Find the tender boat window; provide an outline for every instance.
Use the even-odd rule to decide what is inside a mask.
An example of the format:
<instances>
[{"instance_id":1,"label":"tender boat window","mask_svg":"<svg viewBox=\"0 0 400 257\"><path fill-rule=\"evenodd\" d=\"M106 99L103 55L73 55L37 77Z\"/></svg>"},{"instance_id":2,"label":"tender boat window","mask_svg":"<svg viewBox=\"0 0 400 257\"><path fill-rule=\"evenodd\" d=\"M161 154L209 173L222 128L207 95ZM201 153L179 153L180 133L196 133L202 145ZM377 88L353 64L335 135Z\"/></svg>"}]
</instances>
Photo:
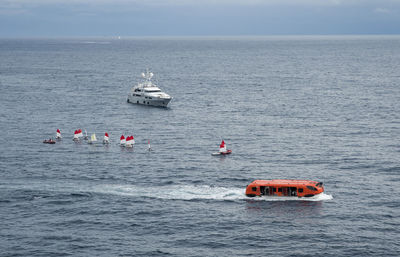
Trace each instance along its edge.
<instances>
[{"instance_id":1,"label":"tender boat window","mask_svg":"<svg viewBox=\"0 0 400 257\"><path fill-rule=\"evenodd\" d=\"M282 188L278 188L278 192L282 192Z\"/></svg>"},{"instance_id":2,"label":"tender boat window","mask_svg":"<svg viewBox=\"0 0 400 257\"><path fill-rule=\"evenodd\" d=\"M272 188L272 191L275 192L276 192L276 188Z\"/></svg>"},{"instance_id":3,"label":"tender boat window","mask_svg":"<svg viewBox=\"0 0 400 257\"><path fill-rule=\"evenodd\" d=\"M303 188L299 188L298 191L300 193L304 192L303 191Z\"/></svg>"},{"instance_id":4,"label":"tender boat window","mask_svg":"<svg viewBox=\"0 0 400 257\"><path fill-rule=\"evenodd\" d=\"M318 183L314 186L318 187L322 187L323 183L321 182Z\"/></svg>"},{"instance_id":5,"label":"tender boat window","mask_svg":"<svg viewBox=\"0 0 400 257\"><path fill-rule=\"evenodd\" d=\"M256 192L255 191L258 189L256 187L252 187L252 191Z\"/></svg>"},{"instance_id":6,"label":"tender boat window","mask_svg":"<svg viewBox=\"0 0 400 257\"><path fill-rule=\"evenodd\" d=\"M313 191L318 191L315 187L311 186L307 186L307 188Z\"/></svg>"}]
</instances>

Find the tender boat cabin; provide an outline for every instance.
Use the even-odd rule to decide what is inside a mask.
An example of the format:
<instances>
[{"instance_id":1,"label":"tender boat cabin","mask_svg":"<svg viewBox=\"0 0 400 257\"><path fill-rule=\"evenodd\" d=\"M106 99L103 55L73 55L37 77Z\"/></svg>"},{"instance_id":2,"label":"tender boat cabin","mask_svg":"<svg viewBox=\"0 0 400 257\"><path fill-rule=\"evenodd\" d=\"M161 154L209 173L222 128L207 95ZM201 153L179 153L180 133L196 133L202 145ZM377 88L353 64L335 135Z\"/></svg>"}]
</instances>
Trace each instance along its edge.
<instances>
[{"instance_id":1,"label":"tender boat cabin","mask_svg":"<svg viewBox=\"0 0 400 257\"><path fill-rule=\"evenodd\" d=\"M261 196L274 196L311 197L324 192L323 182L321 182L306 180L297 180L282 179L278 180L256 180L247 186L246 191L246 196L250 197Z\"/></svg>"}]
</instances>

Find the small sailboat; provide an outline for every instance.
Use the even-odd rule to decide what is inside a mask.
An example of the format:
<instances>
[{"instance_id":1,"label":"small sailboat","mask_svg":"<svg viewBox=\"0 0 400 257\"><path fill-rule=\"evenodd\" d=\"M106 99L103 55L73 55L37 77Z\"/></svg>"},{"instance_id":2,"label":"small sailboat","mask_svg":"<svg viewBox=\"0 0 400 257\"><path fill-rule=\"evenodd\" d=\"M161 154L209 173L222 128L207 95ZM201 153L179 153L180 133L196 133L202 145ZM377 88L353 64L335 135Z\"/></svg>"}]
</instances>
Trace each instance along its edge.
<instances>
[{"instance_id":1,"label":"small sailboat","mask_svg":"<svg viewBox=\"0 0 400 257\"><path fill-rule=\"evenodd\" d=\"M80 141L79 138L79 131L77 130L75 130L74 133L73 141L77 141L76 142Z\"/></svg>"},{"instance_id":2,"label":"small sailboat","mask_svg":"<svg viewBox=\"0 0 400 257\"><path fill-rule=\"evenodd\" d=\"M231 154L232 152L232 150L227 150L226 145L223 139L222 142L221 141L219 152L212 153L212 155L224 155Z\"/></svg>"},{"instance_id":3,"label":"small sailboat","mask_svg":"<svg viewBox=\"0 0 400 257\"><path fill-rule=\"evenodd\" d=\"M57 129L56 135L56 139L61 139L62 138L61 133L59 129Z\"/></svg>"},{"instance_id":4,"label":"small sailboat","mask_svg":"<svg viewBox=\"0 0 400 257\"><path fill-rule=\"evenodd\" d=\"M109 144L109 136L107 132L106 132L103 139L103 144Z\"/></svg>"},{"instance_id":5,"label":"small sailboat","mask_svg":"<svg viewBox=\"0 0 400 257\"><path fill-rule=\"evenodd\" d=\"M126 140L123 134L120 138L120 146L123 146L124 147L126 143Z\"/></svg>"},{"instance_id":6,"label":"small sailboat","mask_svg":"<svg viewBox=\"0 0 400 257\"><path fill-rule=\"evenodd\" d=\"M150 141L148 139L148 151L149 151L153 150L151 148Z\"/></svg>"},{"instance_id":7,"label":"small sailboat","mask_svg":"<svg viewBox=\"0 0 400 257\"><path fill-rule=\"evenodd\" d=\"M88 140L88 137L86 129L85 128L85 133L84 140ZM81 133L82 133L82 132L81 131ZM82 135L81 134L81 136L82 136Z\"/></svg>"},{"instance_id":8,"label":"small sailboat","mask_svg":"<svg viewBox=\"0 0 400 257\"><path fill-rule=\"evenodd\" d=\"M95 134L94 132L91 136L90 140L87 141L89 142L87 143L92 144L97 141L97 139Z\"/></svg>"},{"instance_id":9,"label":"small sailboat","mask_svg":"<svg viewBox=\"0 0 400 257\"><path fill-rule=\"evenodd\" d=\"M77 130L78 134L77 133L78 138L79 138L83 136L82 134L82 130L80 129Z\"/></svg>"},{"instance_id":10,"label":"small sailboat","mask_svg":"<svg viewBox=\"0 0 400 257\"><path fill-rule=\"evenodd\" d=\"M133 148L134 140L134 139L132 135L130 137L129 135L126 139L126 142L125 147L131 148L132 146Z\"/></svg>"}]
</instances>

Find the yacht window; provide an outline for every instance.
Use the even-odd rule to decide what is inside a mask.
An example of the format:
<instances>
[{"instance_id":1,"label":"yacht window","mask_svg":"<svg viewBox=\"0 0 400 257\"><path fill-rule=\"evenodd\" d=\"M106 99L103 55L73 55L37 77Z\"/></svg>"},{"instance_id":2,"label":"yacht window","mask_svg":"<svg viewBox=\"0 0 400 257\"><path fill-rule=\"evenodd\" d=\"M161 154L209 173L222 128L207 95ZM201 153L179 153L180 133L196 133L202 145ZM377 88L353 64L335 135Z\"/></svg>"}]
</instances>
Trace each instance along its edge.
<instances>
[{"instance_id":1,"label":"yacht window","mask_svg":"<svg viewBox=\"0 0 400 257\"><path fill-rule=\"evenodd\" d=\"M157 92L161 92L161 90L151 90L147 89L146 92L154 93Z\"/></svg>"},{"instance_id":2,"label":"yacht window","mask_svg":"<svg viewBox=\"0 0 400 257\"><path fill-rule=\"evenodd\" d=\"M150 96L149 99L152 99Z\"/></svg>"},{"instance_id":3,"label":"yacht window","mask_svg":"<svg viewBox=\"0 0 400 257\"><path fill-rule=\"evenodd\" d=\"M308 189L314 191L318 191L315 187L309 186L307 186Z\"/></svg>"}]
</instances>

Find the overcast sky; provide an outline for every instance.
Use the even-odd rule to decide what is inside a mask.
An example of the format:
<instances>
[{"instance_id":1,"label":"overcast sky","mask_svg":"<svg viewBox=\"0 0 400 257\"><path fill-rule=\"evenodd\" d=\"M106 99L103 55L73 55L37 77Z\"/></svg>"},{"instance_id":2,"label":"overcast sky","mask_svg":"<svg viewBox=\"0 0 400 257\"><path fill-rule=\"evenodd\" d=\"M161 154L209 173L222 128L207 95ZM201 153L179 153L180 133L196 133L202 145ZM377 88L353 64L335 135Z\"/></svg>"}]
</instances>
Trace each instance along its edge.
<instances>
[{"instance_id":1,"label":"overcast sky","mask_svg":"<svg viewBox=\"0 0 400 257\"><path fill-rule=\"evenodd\" d=\"M100 36L168 36L257 35L297 35L364 34L400 34L400 0L0 0L0 37L37 37Z\"/></svg>"}]
</instances>

